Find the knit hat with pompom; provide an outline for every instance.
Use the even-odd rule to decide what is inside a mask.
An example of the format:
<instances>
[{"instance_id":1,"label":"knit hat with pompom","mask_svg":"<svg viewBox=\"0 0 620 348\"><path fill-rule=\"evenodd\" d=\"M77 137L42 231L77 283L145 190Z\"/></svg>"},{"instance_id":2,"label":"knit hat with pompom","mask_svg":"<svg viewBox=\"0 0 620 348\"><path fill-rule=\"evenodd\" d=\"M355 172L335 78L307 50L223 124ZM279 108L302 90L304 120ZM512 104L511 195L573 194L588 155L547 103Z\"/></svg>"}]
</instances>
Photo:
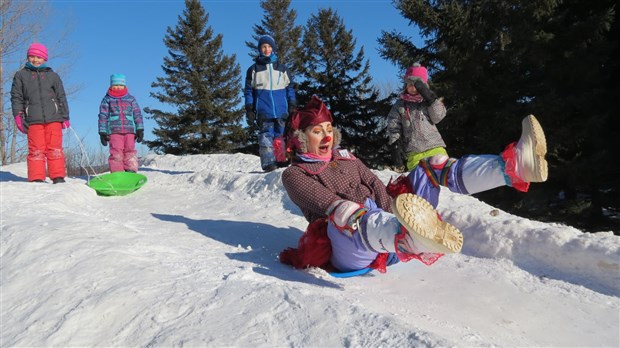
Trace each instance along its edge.
<instances>
[{"instance_id":1,"label":"knit hat with pompom","mask_svg":"<svg viewBox=\"0 0 620 348\"><path fill-rule=\"evenodd\" d=\"M407 69L405 74L403 78L405 83L412 83L419 79L423 81L424 83L428 83L428 72L426 68L422 66L418 63L415 63L414 65L408 68Z\"/></svg>"}]
</instances>

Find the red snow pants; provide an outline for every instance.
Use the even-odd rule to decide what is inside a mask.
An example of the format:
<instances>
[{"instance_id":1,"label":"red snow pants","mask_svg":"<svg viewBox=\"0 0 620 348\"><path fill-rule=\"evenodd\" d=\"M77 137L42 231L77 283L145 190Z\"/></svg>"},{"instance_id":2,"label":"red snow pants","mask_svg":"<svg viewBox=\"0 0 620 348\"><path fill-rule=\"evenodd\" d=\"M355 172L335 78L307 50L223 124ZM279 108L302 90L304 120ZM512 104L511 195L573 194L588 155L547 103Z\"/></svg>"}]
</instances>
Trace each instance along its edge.
<instances>
[{"instance_id":1,"label":"red snow pants","mask_svg":"<svg viewBox=\"0 0 620 348\"><path fill-rule=\"evenodd\" d=\"M66 177L65 158L62 146L62 122L54 122L46 124L34 124L29 126L27 135L28 143L28 154L27 158L28 176L28 181L41 180L45 180L46 176L46 161L48 177L52 179L60 177L62 178Z\"/></svg>"}]
</instances>

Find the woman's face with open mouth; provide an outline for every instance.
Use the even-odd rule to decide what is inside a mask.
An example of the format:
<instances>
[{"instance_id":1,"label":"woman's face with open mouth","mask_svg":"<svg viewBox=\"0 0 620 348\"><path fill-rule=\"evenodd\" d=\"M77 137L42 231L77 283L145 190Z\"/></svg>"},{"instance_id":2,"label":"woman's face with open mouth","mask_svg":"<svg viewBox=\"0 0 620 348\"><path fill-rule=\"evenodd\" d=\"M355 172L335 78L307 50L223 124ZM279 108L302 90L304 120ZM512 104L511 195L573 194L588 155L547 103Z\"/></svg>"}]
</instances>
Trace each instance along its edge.
<instances>
[{"instance_id":1,"label":"woman's face with open mouth","mask_svg":"<svg viewBox=\"0 0 620 348\"><path fill-rule=\"evenodd\" d=\"M322 157L327 156L332 153L333 141L333 132L332 123L328 121L319 124L307 127L304 132L308 138L308 142L307 147L308 153L315 154Z\"/></svg>"}]
</instances>

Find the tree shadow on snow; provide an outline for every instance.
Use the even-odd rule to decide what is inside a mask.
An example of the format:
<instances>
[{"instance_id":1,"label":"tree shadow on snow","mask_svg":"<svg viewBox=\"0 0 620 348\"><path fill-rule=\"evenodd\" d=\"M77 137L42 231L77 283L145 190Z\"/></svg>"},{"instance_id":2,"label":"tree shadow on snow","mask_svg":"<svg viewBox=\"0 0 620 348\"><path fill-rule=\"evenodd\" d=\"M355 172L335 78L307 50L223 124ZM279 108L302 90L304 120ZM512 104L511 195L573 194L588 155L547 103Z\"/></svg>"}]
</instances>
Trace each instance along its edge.
<instances>
[{"instance_id":1,"label":"tree shadow on snow","mask_svg":"<svg viewBox=\"0 0 620 348\"><path fill-rule=\"evenodd\" d=\"M21 177L9 172L4 171L0 171L0 181L3 182L11 182L15 181L20 182L27 182L28 180L27 178Z\"/></svg>"},{"instance_id":2,"label":"tree shadow on snow","mask_svg":"<svg viewBox=\"0 0 620 348\"><path fill-rule=\"evenodd\" d=\"M154 217L164 221L186 224L188 228L210 238L234 247L239 247L246 250L236 253L225 253L230 259L258 264L252 271L260 274L277 278L282 280L309 283L325 287L342 288L339 284L323 279L318 278L304 271L296 270L290 266L279 263L278 256L281 251L288 247L296 247L300 235L304 232L294 228L281 228L266 224L246 221L206 220L195 220L183 216L152 213Z\"/></svg>"}]
</instances>

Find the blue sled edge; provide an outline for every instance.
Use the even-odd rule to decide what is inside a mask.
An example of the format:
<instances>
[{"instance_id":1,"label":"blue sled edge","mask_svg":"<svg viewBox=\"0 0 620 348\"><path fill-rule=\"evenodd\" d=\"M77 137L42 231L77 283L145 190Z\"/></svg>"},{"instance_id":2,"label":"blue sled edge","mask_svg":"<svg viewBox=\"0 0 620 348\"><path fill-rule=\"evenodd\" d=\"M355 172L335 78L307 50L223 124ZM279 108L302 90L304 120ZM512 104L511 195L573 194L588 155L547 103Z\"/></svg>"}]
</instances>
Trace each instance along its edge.
<instances>
[{"instance_id":1,"label":"blue sled edge","mask_svg":"<svg viewBox=\"0 0 620 348\"><path fill-rule=\"evenodd\" d=\"M347 272L329 272L330 275L337 278L346 278L363 275L368 273L372 271L373 269L369 267L358 270Z\"/></svg>"}]
</instances>

